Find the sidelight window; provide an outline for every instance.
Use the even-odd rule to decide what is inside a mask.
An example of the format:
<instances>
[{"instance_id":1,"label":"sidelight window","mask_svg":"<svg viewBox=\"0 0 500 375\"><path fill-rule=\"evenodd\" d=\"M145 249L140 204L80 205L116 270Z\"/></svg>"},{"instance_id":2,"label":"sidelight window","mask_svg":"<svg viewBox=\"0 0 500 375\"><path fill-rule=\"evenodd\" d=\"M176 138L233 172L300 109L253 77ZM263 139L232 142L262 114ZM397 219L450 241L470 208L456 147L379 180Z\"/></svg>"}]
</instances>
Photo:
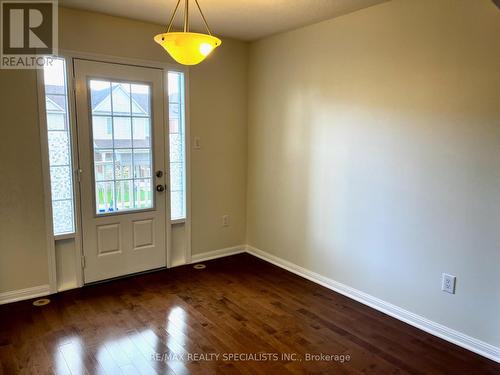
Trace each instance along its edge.
<instances>
[{"instance_id":1,"label":"sidelight window","mask_svg":"<svg viewBox=\"0 0 500 375\"><path fill-rule=\"evenodd\" d=\"M62 58L53 58L52 64L48 64L43 68L48 146L50 173L51 197L54 235L63 235L75 232L75 216L73 186L73 173L71 147L71 135L68 108L68 93L66 77L66 61Z\"/></svg>"},{"instance_id":2,"label":"sidelight window","mask_svg":"<svg viewBox=\"0 0 500 375\"><path fill-rule=\"evenodd\" d=\"M186 218L186 176L185 127L185 109L184 74L180 72L168 72L168 79L169 115L169 136L170 158L170 180L171 202L171 220L182 220Z\"/></svg>"}]
</instances>

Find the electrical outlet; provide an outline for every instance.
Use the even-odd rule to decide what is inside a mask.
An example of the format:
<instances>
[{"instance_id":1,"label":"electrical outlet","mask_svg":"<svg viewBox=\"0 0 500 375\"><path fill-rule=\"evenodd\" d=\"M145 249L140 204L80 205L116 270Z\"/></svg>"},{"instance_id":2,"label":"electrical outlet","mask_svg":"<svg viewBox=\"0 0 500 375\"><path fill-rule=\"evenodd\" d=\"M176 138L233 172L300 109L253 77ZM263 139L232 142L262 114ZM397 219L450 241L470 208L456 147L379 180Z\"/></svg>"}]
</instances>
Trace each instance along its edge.
<instances>
[{"instance_id":1,"label":"electrical outlet","mask_svg":"<svg viewBox=\"0 0 500 375\"><path fill-rule=\"evenodd\" d=\"M442 291L452 294L455 294L456 276L451 275L449 274L443 273L442 276L442 287L441 285Z\"/></svg>"},{"instance_id":2,"label":"electrical outlet","mask_svg":"<svg viewBox=\"0 0 500 375\"><path fill-rule=\"evenodd\" d=\"M199 150L197 149L201 149L201 141L200 137L196 136L194 138L194 143L193 148Z\"/></svg>"},{"instance_id":3,"label":"electrical outlet","mask_svg":"<svg viewBox=\"0 0 500 375\"><path fill-rule=\"evenodd\" d=\"M225 227L229 226L229 215L223 215L222 220L222 226Z\"/></svg>"}]
</instances>

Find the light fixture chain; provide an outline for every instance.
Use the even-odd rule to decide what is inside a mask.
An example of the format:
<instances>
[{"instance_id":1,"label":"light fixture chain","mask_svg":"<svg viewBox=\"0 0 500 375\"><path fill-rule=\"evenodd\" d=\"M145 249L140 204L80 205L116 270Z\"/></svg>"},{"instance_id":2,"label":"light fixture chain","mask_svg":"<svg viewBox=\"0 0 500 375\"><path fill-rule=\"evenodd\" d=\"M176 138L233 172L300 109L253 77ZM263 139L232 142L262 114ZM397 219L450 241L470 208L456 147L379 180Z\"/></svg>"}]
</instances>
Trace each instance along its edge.
<instances>
[{"instance_id":1,"label":"light fixture chain","mask_svg":"<svg viewBox=\"0 0 500 375\"><path fill-rule=\"evenodd\" d=\"M185 6L184 23L184 32L189 32L189 0L185 0Z\"/></svg>"},{"instance_id":2,"label":"light fixture chain","mask_svg":"<svg viewBox=\"0 0 500 375\"><path fill-rule=\"evenodd\" d=\"M183 28L184 32L189 32L189 0L185 0L185 5L184 24ZM178 0L175 7L168 24L167 31L167 33L169 33L171 29L180 4L181 0ZM195 0L195 2L202 18L205 27L209 35L212 35L210 28L199 3L198 0Z\"/></svg>"},{"instance_id":3,"label":"light fixture chain","mask_svg":"<svg viewBox=\"0 0 500 375\"><path fill-rule=\"evenodd\" d=\"M210 28L206 19L198 2L198 0L195 0L195 2L197 6L202 18L206 28L209 35L212 35Z\"/></svg>"},{"instance_id":4,"label":"light fixture chain","mask_svg":"<svg viewBox=\"0 0 500 375\"><path fill-rule=\"evenodd\" d=\"M180 4L181 0L178 0L175 8L172 14L169 22L168 25L167 29L167 33L170 32L171 28L177 12L178 8Z\"/></svg>"}]
</instances>

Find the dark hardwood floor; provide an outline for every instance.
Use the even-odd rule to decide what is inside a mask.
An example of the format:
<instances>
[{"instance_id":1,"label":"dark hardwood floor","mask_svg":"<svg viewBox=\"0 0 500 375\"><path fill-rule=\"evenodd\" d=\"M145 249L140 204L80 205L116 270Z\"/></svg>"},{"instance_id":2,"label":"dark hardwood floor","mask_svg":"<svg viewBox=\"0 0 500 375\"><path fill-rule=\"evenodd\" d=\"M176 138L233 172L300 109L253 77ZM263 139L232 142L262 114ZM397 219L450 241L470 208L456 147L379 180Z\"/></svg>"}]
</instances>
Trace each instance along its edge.
<instances>
[{"instance_id":1,"label":"dark hardwood floor","mask_svg":"<svg viewBox=\"0 0 500 375\"><path fill-rule=\"evenodd\" d=\"M382 374L500 374L500 365L432 336L363 305L246 254L206 262L206 270L196 270L188 266L128 278L90 286L51 296L51 303L43 307L33 307L29 301L0 306L0 372L4 374L26 373L31 374L59 373L64 374L153 374L157 373L178 374L354 374L359 373ZM336 354L334 358L309 358L308 354L322 354Z\"/></svg>"}]
</instances>

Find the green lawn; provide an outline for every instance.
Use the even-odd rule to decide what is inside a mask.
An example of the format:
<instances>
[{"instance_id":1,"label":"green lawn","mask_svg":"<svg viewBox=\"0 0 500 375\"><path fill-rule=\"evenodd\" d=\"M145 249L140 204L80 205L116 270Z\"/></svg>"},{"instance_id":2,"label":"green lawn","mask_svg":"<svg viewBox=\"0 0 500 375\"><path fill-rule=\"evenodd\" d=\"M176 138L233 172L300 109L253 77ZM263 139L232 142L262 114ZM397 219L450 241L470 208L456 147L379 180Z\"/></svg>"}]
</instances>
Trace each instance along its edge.
<instances>
[{"instance_id":1,"label":"green lawn","mask_svg":"<svg viewBox=\"0 0 500 375\"><path fill-rule=\"evenodd\" d=\"M113 192L109 189L106 193L102 188L98 192L98 207L113 207ZM121 189L118 189L117 194L117 202L122 202L125 207L133 207L133 199L131 199L131 192L127 188L123 193ZM139 208L146 207L150 205L146 202L149 202L152 200L152 192L147 190L142 189L138 191L139 196L138 196L140 204Z\"/></svg>"}]
</instances>

